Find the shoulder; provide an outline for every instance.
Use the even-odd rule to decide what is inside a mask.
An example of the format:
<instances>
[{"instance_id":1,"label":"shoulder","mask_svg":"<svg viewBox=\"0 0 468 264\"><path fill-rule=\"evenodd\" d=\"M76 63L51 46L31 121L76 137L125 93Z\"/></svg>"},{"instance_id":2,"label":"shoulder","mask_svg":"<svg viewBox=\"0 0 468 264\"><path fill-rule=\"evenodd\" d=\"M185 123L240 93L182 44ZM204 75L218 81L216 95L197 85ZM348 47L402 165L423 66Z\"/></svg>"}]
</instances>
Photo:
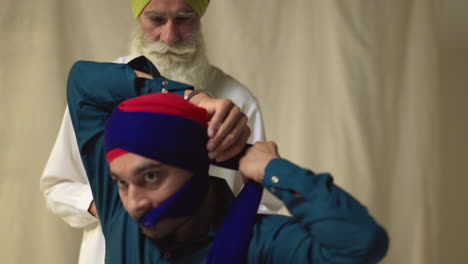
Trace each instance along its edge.
<instances>
[{"instance_id":1,"label":"shoulder","mask_svg":"<svg viewBox=\"0 0 468 264\"><path fill-rule=\"evenodd\" d=\"M257 214L257 218L256 219L254 228L256 232L264 232L261 230L266 230L281 229L288 225L294 224L294 218L290 217L290 216L271 214Z\"/></svg>"},{"instance_id":2,"label":"shoulder","mask_svg":"<svg viewBox=\"0 0 468 264\"><path fill-rule=\"evenodd\" d=\"M136 263L141 263L134 260L135 252L139 250L144 250L144 254L145 258L150 257L157 258L159 255L159 251L155 243L148 243L149 239L143 235L135 221L129 216L123 208L122 208L114 218L103 226L103 232L106 243L106 259L111 263L127 263L131 259Z\"/></svg>"},{"instance_id":3,"label":"shoulder","mask_svg":"<svg viewBox=\"0 0 468 264\"><path fill-rule=\"evenodd\" d=\"M253 232L248 251L248 263L263 263L267 262L274 263L307 263L302 260L298 261L297 255L298 249L309 246L310 242L311 242L303 227L294 218L282 215L262 215L258 214L254 227Z\"/></svg>"},{"instance_id":4,"label":"shoulder","mask_svg":"<svg viewBox=\"0 0 468 264\"><path fill-rule=\"evenodd\" d=\"M252 242L264 244L266 243L272 245L272 242L276 242L289 236L294 233L296 233L295 229L299 227L296 220L292 217L283 215L274 215L258 214L255 223L253 232L255 236L252 236Z\"/></svg>"},{"instance_id":5,"label":"shoulder","mask_svg":"<svg viewBox=\"0 0 468 264\"><path fill-rule=\"evenodd\" d=\"M125 64L132 60L135 57L129 56L122 56L124 57L120 57L114 60L113 63L118 63Z\"/></svg>"},{"instance_id":6,"label":"shoulder","mask_svg":"<svg viewBox=\"0 0 468 264\"><path fill-rule=\"evenodd\" d=\"M131 227L135 223L130 216L126 211L120 201L118 205L113 208L111 216L100 220L102 228L103 233L105 237L112 236L121 235L113 231L118 230L125 230ZM98 210L98 213L102 210Z\"/></svg>"}]
</instances>

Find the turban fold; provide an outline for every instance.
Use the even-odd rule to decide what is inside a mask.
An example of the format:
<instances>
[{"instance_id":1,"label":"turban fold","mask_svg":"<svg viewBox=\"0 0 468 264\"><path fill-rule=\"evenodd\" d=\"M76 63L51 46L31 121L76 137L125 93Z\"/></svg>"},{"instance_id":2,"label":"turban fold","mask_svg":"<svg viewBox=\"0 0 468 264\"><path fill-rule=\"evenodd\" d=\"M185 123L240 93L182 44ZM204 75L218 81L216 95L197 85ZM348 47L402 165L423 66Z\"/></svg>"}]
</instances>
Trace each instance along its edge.
<instances>
[{"instance_id":1,"label":"turban fold","mask_svg":"<svg viewBox=\"0 0 468 264\"><path fill-rule=\"evenodd\" d=\"M194 10L198 15L198 16L202 17L204 14L207 8L210 1L211 0L185 0ZM142 11L151 1L152 0L129 0L134 17L136 18L140 15Z\"/></svg>"}]
</instances>

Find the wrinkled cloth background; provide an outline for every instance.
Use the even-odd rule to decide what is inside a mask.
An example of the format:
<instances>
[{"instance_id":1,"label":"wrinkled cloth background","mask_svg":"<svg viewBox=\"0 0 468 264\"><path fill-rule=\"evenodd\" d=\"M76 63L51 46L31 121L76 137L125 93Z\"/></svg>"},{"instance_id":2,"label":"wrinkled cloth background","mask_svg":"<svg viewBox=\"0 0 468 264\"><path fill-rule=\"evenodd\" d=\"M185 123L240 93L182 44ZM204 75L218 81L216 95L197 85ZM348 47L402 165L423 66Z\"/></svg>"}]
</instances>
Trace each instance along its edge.
<instances>
[{"instance_id":1,"label":"wrinkled cloth background","mask_svg":"<svg viewBox=\"0 0 468 264\"><path fill-rule=\"evenodd\" d=\"M392 245L384 264L419 264L462 263L468 248L467 175L466 170L468 142L468 25L463 17L468 7L467 1L409 0L376 1L356 0L255 0L218 1L213 0L203 20L203 29L211 61L248 86L258 98L262 109L268 139L277 141L282 156L315 171L327 171L333 174L336 182L362 201L390 234ZM48 211L39 188L39 179L56 137L65 106L66 76L73 62L79 59L109 61L127 54L130 33L134 24L128 2L123 0L79 1L44 0L38 1L0 0L0 204L2 219L0 226L0 263L76 263L82 230L74 230Z\"/></svg>"}]
</instances>

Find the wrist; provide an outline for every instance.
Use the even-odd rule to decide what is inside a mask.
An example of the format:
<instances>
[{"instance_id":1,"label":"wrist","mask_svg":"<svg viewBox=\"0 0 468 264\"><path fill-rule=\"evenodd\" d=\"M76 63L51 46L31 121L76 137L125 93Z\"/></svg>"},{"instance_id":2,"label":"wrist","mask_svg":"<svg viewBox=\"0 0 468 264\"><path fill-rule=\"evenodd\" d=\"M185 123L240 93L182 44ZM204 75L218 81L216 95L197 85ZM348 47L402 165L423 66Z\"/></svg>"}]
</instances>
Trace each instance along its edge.
<instances>
[{"instance_id":1,"label":"wrist","mask_svg":"<svg viewBox=\"0 0 468 264\"><path fill-rule=\"evenodd\" d=\"M204 90L195 90L197 91L190 90L186 90L184 94L184 99L195 105L199 106L201 101L204 99L208 98L212 98L211 94Z\"/></svg>"},{"instance_id":2,"label":"wrist","mask_svg":"<svg viewBox=\"0 0 468 264\"><path fill-rule=\"evenodd\" d=\"M257 183L262 183L266 173L266 169L271 162L273 160L279 158L275 156L271 156L260 162L259 163L259 167L260 169L257 174L255 178L255 181L259 182Z\"/></svg>"}]
</instances>

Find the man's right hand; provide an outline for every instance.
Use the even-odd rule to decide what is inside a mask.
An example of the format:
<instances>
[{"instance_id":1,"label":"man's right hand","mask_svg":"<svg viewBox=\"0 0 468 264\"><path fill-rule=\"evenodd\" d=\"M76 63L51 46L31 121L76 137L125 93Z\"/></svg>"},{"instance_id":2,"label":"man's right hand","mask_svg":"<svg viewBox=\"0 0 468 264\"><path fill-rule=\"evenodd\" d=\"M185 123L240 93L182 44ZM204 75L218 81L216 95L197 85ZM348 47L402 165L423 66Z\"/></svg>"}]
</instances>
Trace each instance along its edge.
<instances>
[{"instance_id":1,"label":"man's right hand","mask_svg":"<svg viewBox=\"0 0 468 264\"><path fill-rule=\"evenodd\" d=\"M90 205L88 209L88 212L95 217L98 218L97 210L95 205L94 200L93 200Z\"/></svg>"},{"instance_id":2,"label":"man's right hand","mask_svg":"<svg viewBox=\"0 0 468 264\"><path fill-rule=\"evenodd\" d=\"M270 141L268 142L258 142L248 149L245 155L240 159L239 164L239 170L244 177L255 181L259 183L262 183L266 168L270 161L274 159L280 158L277 147L276 142Z\"/></svg>"}]
</instances>

